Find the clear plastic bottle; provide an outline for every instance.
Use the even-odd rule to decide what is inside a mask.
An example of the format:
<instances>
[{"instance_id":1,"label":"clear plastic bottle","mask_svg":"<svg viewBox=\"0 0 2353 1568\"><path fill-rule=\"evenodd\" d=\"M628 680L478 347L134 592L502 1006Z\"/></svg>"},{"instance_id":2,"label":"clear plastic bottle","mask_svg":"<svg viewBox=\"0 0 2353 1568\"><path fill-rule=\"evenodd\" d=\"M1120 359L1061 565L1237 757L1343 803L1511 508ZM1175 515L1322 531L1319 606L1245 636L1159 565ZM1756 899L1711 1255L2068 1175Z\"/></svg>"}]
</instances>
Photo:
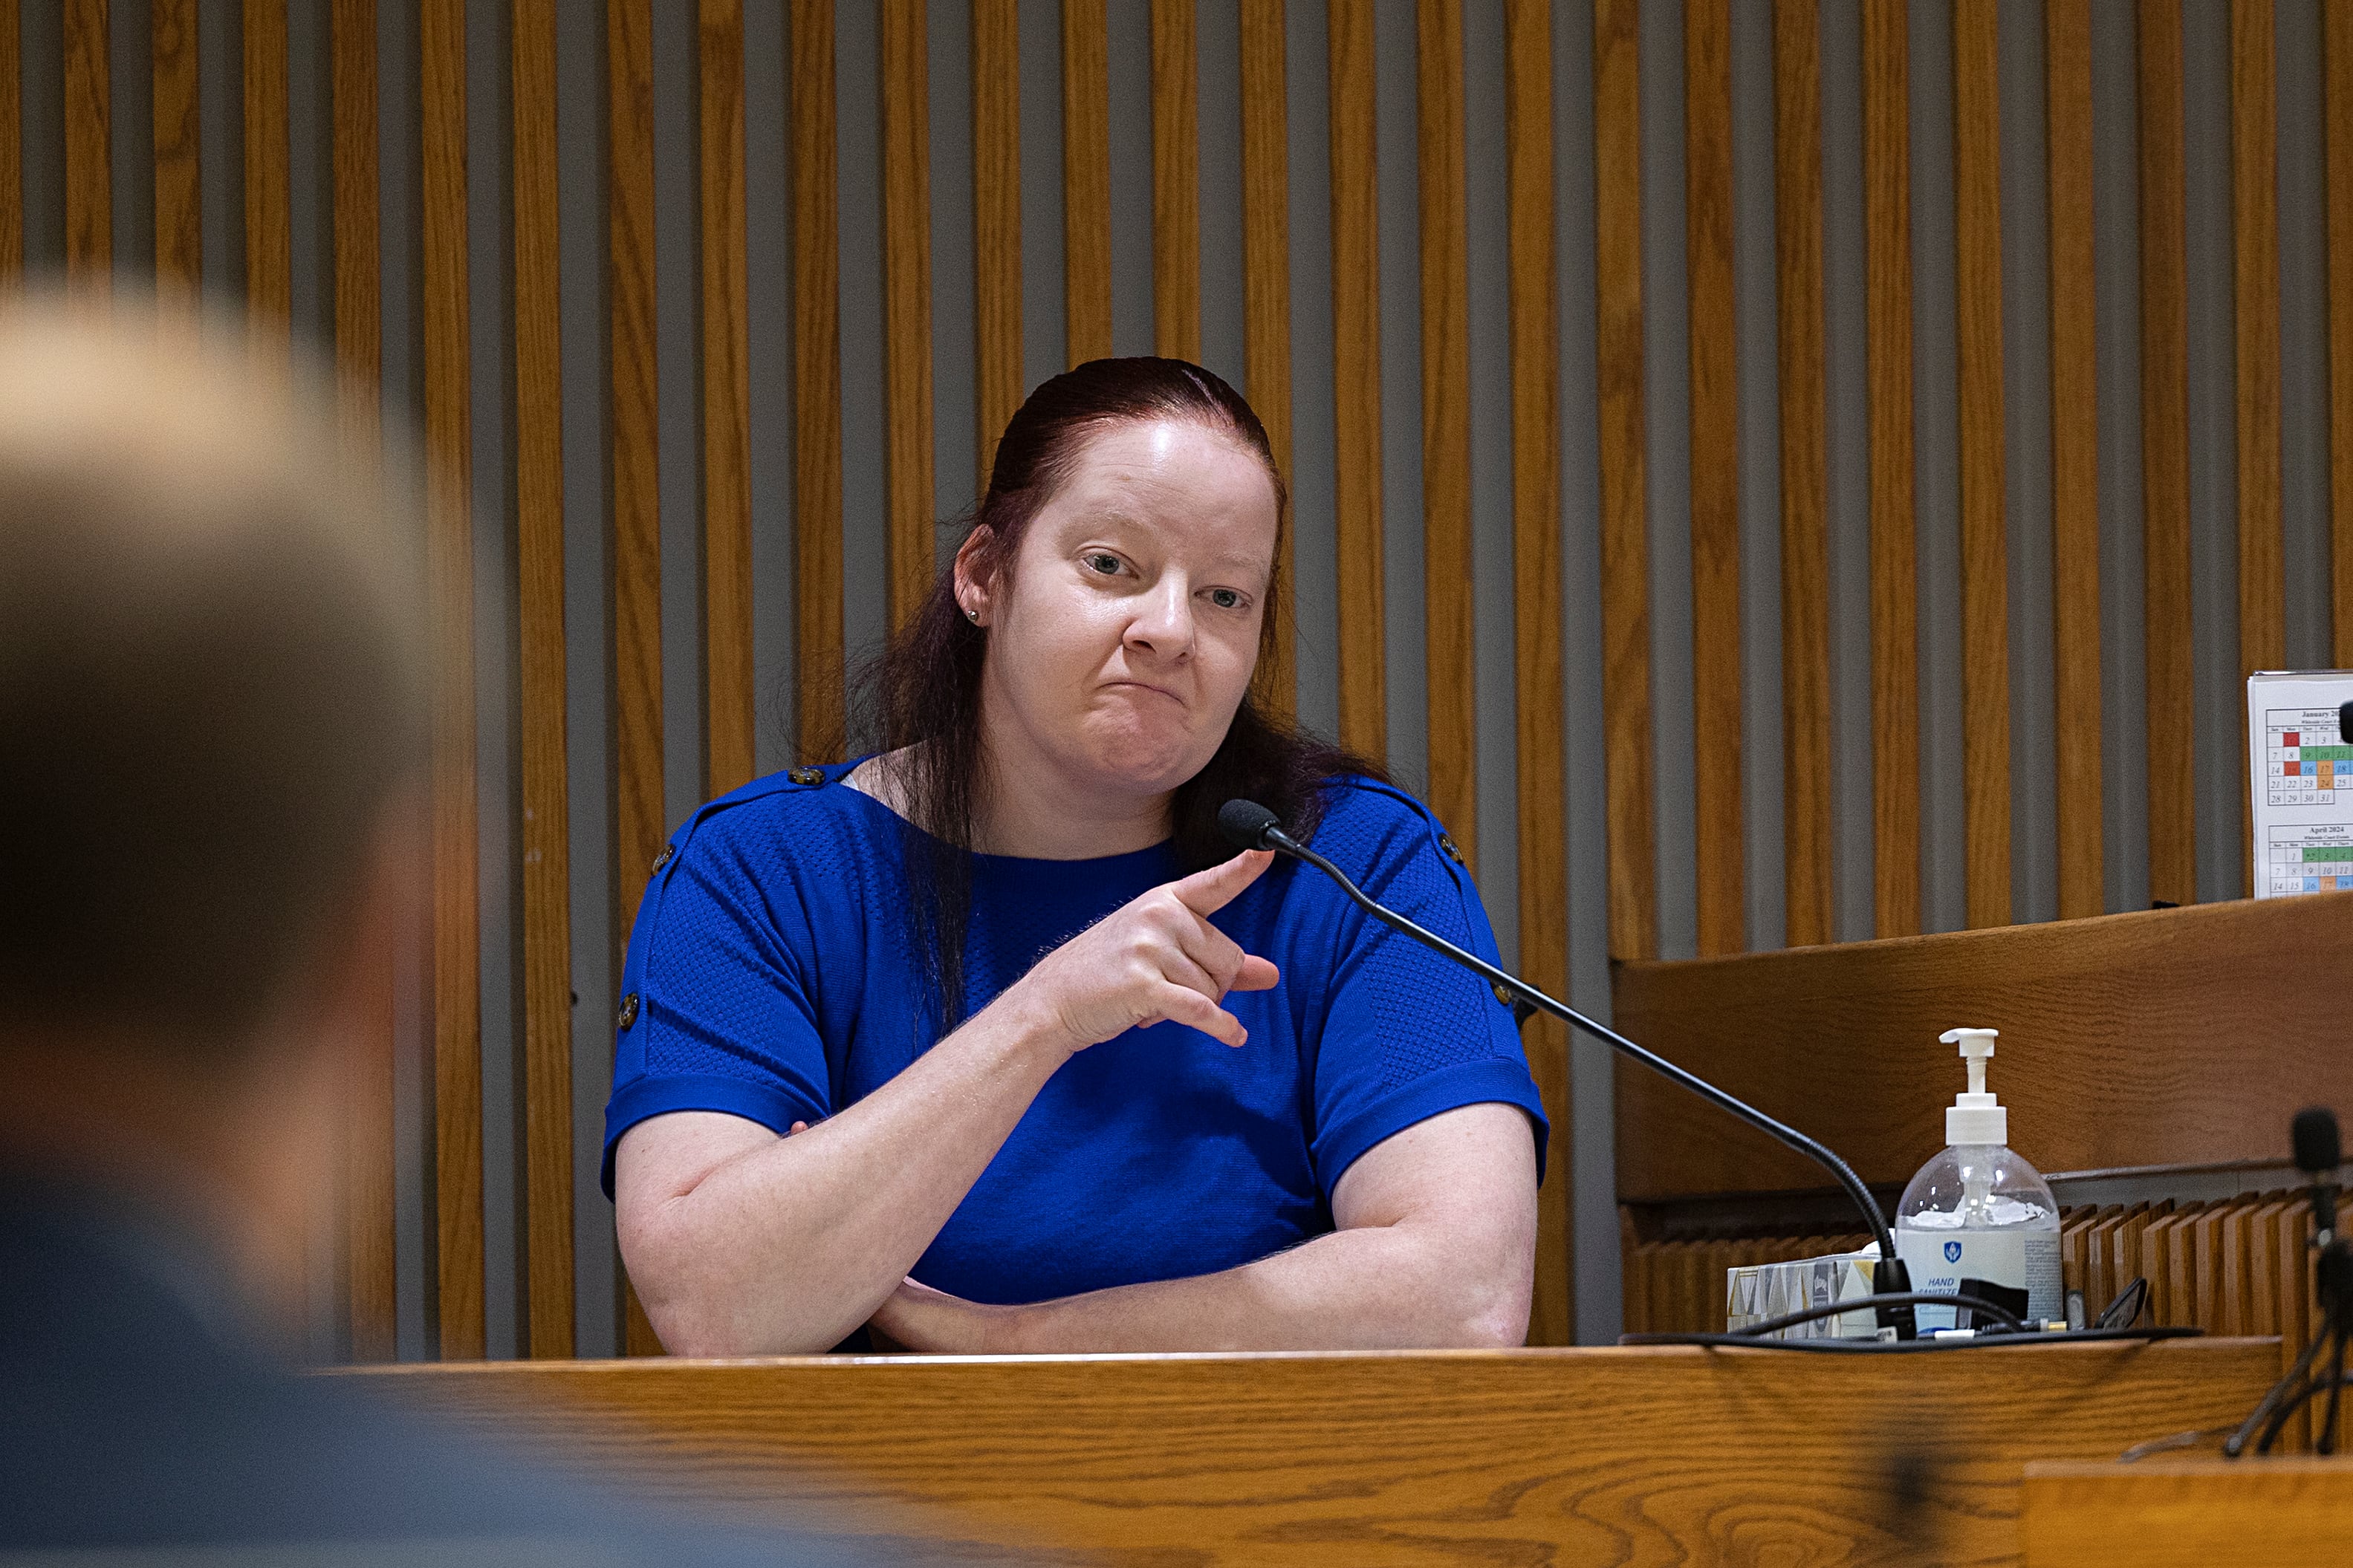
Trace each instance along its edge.
<instances>
[{"instance_id":1,"label":"clear plastic bottle","mask_svg":"<svg viewBox=\"0 0 2353 1568\"><path fill-rule=\"evenodd\" d=\"M1955 1029L1939 1037L1968 1059L1968 1088L1947 1111L1947 1147L1920 1169L1901 1196L1894 1229L1898 1254L1906 1265L1915 1291L1951 1293L1964 1279L1982 1279L2027 1292L2029 1324L2063 1316L2058 1205L2041 1173L2007 1146L2007 1111L1986 1089L1986 1062L1993 1054L1996 1030ZM1916 1310L1923 1333L1954 1327L1954 1308L1924 1306Z\"/></svg>"}]
</instances>

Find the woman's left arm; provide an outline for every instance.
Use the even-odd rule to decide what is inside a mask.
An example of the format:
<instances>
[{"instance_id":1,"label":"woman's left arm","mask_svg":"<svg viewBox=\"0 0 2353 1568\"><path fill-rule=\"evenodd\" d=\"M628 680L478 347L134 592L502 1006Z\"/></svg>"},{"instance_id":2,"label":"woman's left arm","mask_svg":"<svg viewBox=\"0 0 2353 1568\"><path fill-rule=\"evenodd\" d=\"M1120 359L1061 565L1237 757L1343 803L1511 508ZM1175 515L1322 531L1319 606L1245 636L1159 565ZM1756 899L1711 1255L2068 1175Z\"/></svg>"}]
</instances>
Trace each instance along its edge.
<instances>
[{"instance_id":1,"label":"woman's left arm","mask_svg":"<svg viewBox=\"0 0 2353 1568\"><path fill-rule=\"evenodd\" d=\"M1530 1310L1536 1226L1536 1168L1529 1118L1514 1105L1493 1102L1461 1106L1403 1129L1367 1151L1345 1171L1332 1195L1335 1230L1294 1247L1218 1274L1111 1289L1033 1305L1004 1307L968 1302L909 1281L874 1316L871 1326L909 1351L984 1353L1516 1346L1524 1342Z\"/></svg>"}]
</instances>

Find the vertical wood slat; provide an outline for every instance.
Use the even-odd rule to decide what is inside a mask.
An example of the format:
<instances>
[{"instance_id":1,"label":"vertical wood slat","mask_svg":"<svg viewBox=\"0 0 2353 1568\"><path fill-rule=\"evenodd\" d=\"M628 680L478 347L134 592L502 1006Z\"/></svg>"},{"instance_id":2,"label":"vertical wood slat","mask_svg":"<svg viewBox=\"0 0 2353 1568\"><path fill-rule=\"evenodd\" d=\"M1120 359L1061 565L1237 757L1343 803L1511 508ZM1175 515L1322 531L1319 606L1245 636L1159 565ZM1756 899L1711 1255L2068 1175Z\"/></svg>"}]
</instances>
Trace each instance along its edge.
<instances>
[{"instance_id":1,"label":"vertical wood slat","mask_svg":"<svg viewBox=\"0 0 2353 1568\"><path fill-rule=\"evenodd\" d=\"M888 619L893 631L905 626L932 584L934 556L934 456L932 394L926 31L922 0L889 0L880 8L881 100L883 226L887 508Z\"/></svg>"},{"instance_id":2,"label":"vertical wood slat","mask_svg":"<svg viewBox=\"0 0 2353 1568\"><path fill-rule=\"evenodd\" d=\"M789 19L794 345L797 755L816 758L839 742L843 726L842 496L834 19L832 0L792 0Z\"/></svg>"},{"instance_id":3,"label":"vertical wood slat","mask_svg":"<svg viewBox=\"0 0 2353 1568\"><path fill-rule=\"evenodd\" d=\"M21 273L23 263L23 189L22 184L20 19L18 0L0 0L0 284L13 283Z\"/></svg>"},{"instance_id":4,"label":"vertical wood slat","mask_svg":"<svg viewBox=\"0 0 2353 1568\"><path fill-rule=\"evenodd\" d=\"M2049 0L2046 15L2047 178L2049 226L2052 566L2058 899L2061 919L2084 918L2105 910L2101 739L2101 598L2097 480L2096 350L2093 208L2094 129L2089 0Z\"/></svg>"},{"instance_id":5,"label":"vertical wood slat","mask_svg":"<svg viewBox=\"0 0 2353 1568\"><path fill-rule=\"evenodd\" d=\"M152 118L154 189L155 271L159 289L186 294L200 288L202 249L199 142L199 76L196 0L151 0Z\"/></svg>"},{"instance_id":6,"label":"vertical wood slat","mask_svg":"<svg viewBox=\"0 0 2353 1568\"><path fill-rule=\"evenodd\" d=\"M1638 0L1594 0L1593 46L1598 404L1607 824L1610 957L1641 961L1656 956L1657 929L1652 784L1641 281Z\"/></svg>"},{"instance_id":7,"label":"vertical wood slat","mask_svg":"<svg viewBox=\"0 0 2353 1568\"><path fill-rule=\"evenodd\" d=\"M1420 0L1417 9L1418 172L1420 294L1426 708L1430 805L1450 830L1474 872L1477 866L1476 696L1472 633L1474 574L1472 559L1467 210L1461 0Z\"/></svg>"},{"instance_id":8,"label":"vertical wood slat","mask_svg":"<svg viewBox=\"0 0 2353 1568\"><path fill-rule=\"evenodd\" d=\"M108 0L62 0L63 117L66 262L69 272L77 276L107 271L111 262L111 97Z\"/></svg>"},{"instance_id":9,"label":"vertical wood slat","mask_svg":"<svg viewBox=\"0 0 2353 1568\"><path fill-rule=\"evenodd\" d=\"M2286 663L2281 416L2280 263L2277 188L2276 66L2273 0L2232 0L2232 120L2235 321L2240 677ZM2253 892L2252 775L2241 730L2242 891Z\"/></svg>"},{"instance_id":10,"label":"vertical wood slat","mask_svg":"<svg viewBox=\"0 0 2353 1568\"><path fill-rule=\"evenodd\" d=\"M382 355L377 163L378 145L375 0L333 0L331 20L332 210L335 354L343 375L346 420L365 432L376 429ZM396 1152L395 1142L396 954L379 954L375 1026L378 1050L352 1090L347 1181L346 1274L353 1356L359 1361L390 1361L396 1352ZM187 34L190 61L195 58L193 26ZM159 256L164 227L159 211Z\"/></svg>"},{"instance_id":11,"label":"vertical wood slat","mask_svg":"<svg viewBox=\"0 0 2353 1568\"><path fill-rule=\"evenodd\" d=\"M244 199L247 307L256 324L282 331L290 316L291 285L287 36L286 0L243 0L243 91Z\"/></svg>"},{"instance_id":12,"label":"vertical wood slat","mask_svg":"<svg viewBox=\"0 0 2353 1568\"><path fill-rule=\"evenodd\" d=\"M978 489L986 491L997 442L1024 398L1025 382L1022 346L1022 277L1018 0L973 0L971 45L975 299L975 371Z\"/></svg>"},{"instance_id":13,"label":"vertical wood slat","mask_svg":"<svg viewBox=\"0 0 2353 1568\"><path fill-rule=\"evenodd\" d=\"M1820 46L1815 0L1784 0L1774 8L1776 247L1779 395L1786 941L1794 947L1833 941L1829 619L1826 346L1823 291Z\"/></svg>"},{"instance_id":14,"label":"vertical wood slat","mask_svg":"<svg viewBox=\"0 0 2353 1568\"><path fill-rule=\"evenodd\" d=\"M516 539L520 686L525 1134L525 1352L535 1359L575 1354L572 1182L573 1173L564 479L555 0L513 0L512 108Z\"/></svg>"},{"instance_id":15,"label":"vertical wood slat","mask_svg":"<svg viewBox=\"0 0 2353 1568\"><path fill-rule=\"evenodd\" d=\"M2188 395L2187 258L2182 18L2179 0L2141 0L2137 21L2141 405L2146 626L2168 632L2145 638L2149 892L2153 901L2185 904L2196 900Z\"/></svg>"},{"instance_id":16,"label":"vertical wood slat","mask_svg":"<svg viewBox=\"0 0 2353 1568\"><path fill-rule=\"evenodd\" d=\"M1866 251L1866 367L1869 440L1874 881L1874 936L1916 935L1921 928L1921 863L1913 369L1908 41L1906 0L1864 0L1862 11Z\"/></svg>"},{"instance_id":17,"label":"vertical wood slat","mask_svg":"<svg viewBox=\"0 0 2353 1568\"><path fill-rule=\"evenodd\" d=\"M2009 924L2010 920L2010 791L2002 355L1998 0L1957 0L1954 7L1956 273L1958 370L1966 892L1967 921L1971 929Z\"/></svg>"},{"instance_id":18,"label":"vertical wood slat","mask_svg":"<svg viewBox=\"0 0 2353 1568\"><path fill-rule=\"evenodd\" d=\"M1512 380L1516 806L1519 860L1519 967L1531 983L1558 996L1567 993L1565 712L1561 644L1559 365L1550 17L1547 0L1507 0L1505 10L1508 290ZM1529 1342L1560 1345L1575 1342L1571 1216L1571 1125L1567 1026L1539 1015L1524 1027L1529 1059L1551 1124L1546 1180L1538 1196L1538 1247Z\"/></svg>"},{"instance_id":19,"label":"vertical wood slat","mask_svg":"<svg viewBox=\"0 0 2353 1568\"><path fill-rule=\"evenodd\" d=\"M1201 329L1198 84L1195 0L1150 0L1150 53L1153 178L1153 259L1155 353L1198 362Z\"/></svg>"},{"instance_id":20,"label":"vertical wood slat","mask_svg":"<svg viewBox=\"0 0 2353 1568\"><path fill-rule=\"evenodd\" d=\"M1386 717L1376 99L1371 8L1356 0L1342 0L1327 9L1335 436L1335 492L1337 609L1340 652L1338 721L1342 745L1377 761L1387 756Z\"/></svg>"},{"instance_id":21,"label":"vertical wood slat","mask_svg":"<svg viewBox=\"0 0 2353 1568\"><path fill-rule=\"evenodd\" d=\"M1694 805L1696 949L1700 957L1736 953L1746 947L1743 846L1738 410L1736 358L1729 0L1692 0L1684 18L1685 204L1689 386L1693 679L1692 757L1707 761L1691 769Z\"/></svg>"},{"instance_id":22,"label":"vertical wood slat","mask_svg":"<svg viewBox=\"0 0 2353 1568\"><path fill-rule=\"evenodd\" d=\"M699 20L699 176L701 188L705 690L704 791L714 797L751 781L755 770L756 679L754 661L749 455L748 317L742 0L702 0Z\"/></svg>"},{"instance_id":23,"label":"vertical wood slat","mask_svg":"<svg viewBox=\"0 0 2353 1568\"><path fill-rule=\"evenodd\" d=\"M1292 438L1287 140L1286 38L1283 0L1241 0L1240 10L1245 393L1266 429L1278 470L1289 483L1292 474ZM1271 654L1261 659L1254 682L1255 699L1267 711L1287 722L1296 712L1296 679L1292 613L1294 528L1285 526L1279 540L1274 594L1264 611L1276 626Z\"/></svg>"},{"instance_id":24,"label":"vertical wood slat","mask_svg":"<svg viewBox=\"0 0 2353 1568\"><path fill-rule=\"evenodd\" d=\"M426 541L438 665L433 731L435 1157L440 1354L446 1359L480 1359L485 1352L481 1092L473 667L468 258L466 197L466 37L463 0L424 0L419 9L423 336L426 442L432 466Z\"/></svg>"},{"instance_id":25,"label":"vertical wood slat","mask_svg":"<svg viewBox=\"0 0 2353 1568\"><path fill-rule=\"evenodd\" d=\"M2353 7L2324 6L2326 162L2329 353L2333 658L2336 668L2353 668Z\"/></svg>"},{"instance_id":26,"label":"vertical wood slat","mask_svg":"<svg viewBox=\"0 0 2353 1568\"><path fill-rule=\"evenodd\" d=\"M1066 338L1071 365L1112 354L1112 300L1108 31L1104 0L1061 0Z\"/></svg>"}]
</instances>

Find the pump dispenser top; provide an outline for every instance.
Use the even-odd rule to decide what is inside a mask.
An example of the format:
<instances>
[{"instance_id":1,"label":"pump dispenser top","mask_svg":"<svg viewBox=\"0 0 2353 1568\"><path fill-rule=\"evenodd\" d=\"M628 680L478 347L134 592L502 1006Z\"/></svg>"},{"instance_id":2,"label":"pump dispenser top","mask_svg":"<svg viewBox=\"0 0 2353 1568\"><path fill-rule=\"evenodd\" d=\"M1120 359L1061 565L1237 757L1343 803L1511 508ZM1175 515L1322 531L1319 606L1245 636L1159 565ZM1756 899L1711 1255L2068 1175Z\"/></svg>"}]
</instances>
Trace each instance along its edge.
<instances>
[{"instance_id":1,"label":"pump dispenser top","mask_svg":"<svg viewBox=\"0 0 2353 1568\"><path fill-rule=\"evenodd\" d=\"M1998 1031L1990 1028L1963 1027L1947 1031L1939 1037L1941 1043L1957 1044L1959 1055L1968 1059L1968 1088L1946 1111L1947 1146L1969 1144L2007 1144L2007 1110L1986 1088L1986 1063L1994 1054Z\"/></svg>"}]
</instances>

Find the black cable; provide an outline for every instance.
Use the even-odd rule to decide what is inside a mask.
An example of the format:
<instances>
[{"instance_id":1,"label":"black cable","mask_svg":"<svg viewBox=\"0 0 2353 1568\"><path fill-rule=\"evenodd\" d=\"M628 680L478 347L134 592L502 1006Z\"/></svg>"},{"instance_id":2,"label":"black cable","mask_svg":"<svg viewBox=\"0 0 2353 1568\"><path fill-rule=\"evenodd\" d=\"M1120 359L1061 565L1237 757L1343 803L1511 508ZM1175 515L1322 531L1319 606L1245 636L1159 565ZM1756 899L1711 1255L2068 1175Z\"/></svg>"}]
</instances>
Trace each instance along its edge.
<instances>
[{"instance_id":1,"label":"black cable","mask_svg":"<svg viewBox=\"0 0 2353 1568\"><path fill-rule=\"evenodd\" d=\"M2334 1455L2340 1398L2346 1381L2348 1334L2341 1328L2337 1333L2328 1380L2328 1400L2316 1445L2316 1452L2322 1457Z\"/></svg>"},{"instance_id":2,"label":"black cable","mask_svg":"<svg viewBox=\"0 0 2353 1568\"><path fill-rule=\"evenodd\" d=\"M2256 1444L2255 1451L2259 1457L2266 1455L2295 1414L2314 1398L2326 1391L2333 1395L2348 1382L2340 1373L2333 1383L2322 1380L2310 1380L2287 1399L2273 1415Z\"/></svg>"},{"instance_id":3,"label":"black cable","mask_svg":"<svg viewBox=\"0 0 2353 1568\"><path fill-rule=\"evenodd\" d=\"M2279 1426L2284 1425L2284 1415L2267 1427L2265 1420L2279 1409L2282 1403L2307 1385L2307 1375L2315 1360L2322 1353L2331 1336L2325 1331L2315 1336L2289 1369L2269 1390L2254 1409L2222 1445L2223 1457L2235 1459L2244 1451L2251 1436L2260 1429L2265 1434L2256 1449L2259 1454L2266 1450Z\"/></svg>"},{"instance_id":4,"label":"black cable","mask_svg":"<svg viewBox=\"0 0 2353 1568\"><path fill-rule=\"evenodd\" d=\"M2122 1330L2071 1330L1896 1341L1828 1339L1757 1339L1736 1333L1646 1333L1621 1335L1617 1343L1625 1346L1689 1346L1834 1354L1901 1354L1959 1350L1968 1348L2109 1342L2144 1342L2200 1336L2204 1331L2185 1327L2157 1327Z\"/></svg>"},{"instance_id":5,"label":"black cable","mask_svg":"<svg viewBox=\"0 0 2353 1568\"><path fill-rule=\"evenodd\" d=\"M1905 1292L1876 1294L1839 1302L1821 1304L1732 1331L1736 1335L1762 1337L1809 1322L1854 1310L1874 1310L1881 1305L1946 1306L1960 1307L1995 1318L2009 1331L2024 1332L2027 1325L2008 1309L1977 1296L1953 1293Z\"/></svg>"}]
</instances>

